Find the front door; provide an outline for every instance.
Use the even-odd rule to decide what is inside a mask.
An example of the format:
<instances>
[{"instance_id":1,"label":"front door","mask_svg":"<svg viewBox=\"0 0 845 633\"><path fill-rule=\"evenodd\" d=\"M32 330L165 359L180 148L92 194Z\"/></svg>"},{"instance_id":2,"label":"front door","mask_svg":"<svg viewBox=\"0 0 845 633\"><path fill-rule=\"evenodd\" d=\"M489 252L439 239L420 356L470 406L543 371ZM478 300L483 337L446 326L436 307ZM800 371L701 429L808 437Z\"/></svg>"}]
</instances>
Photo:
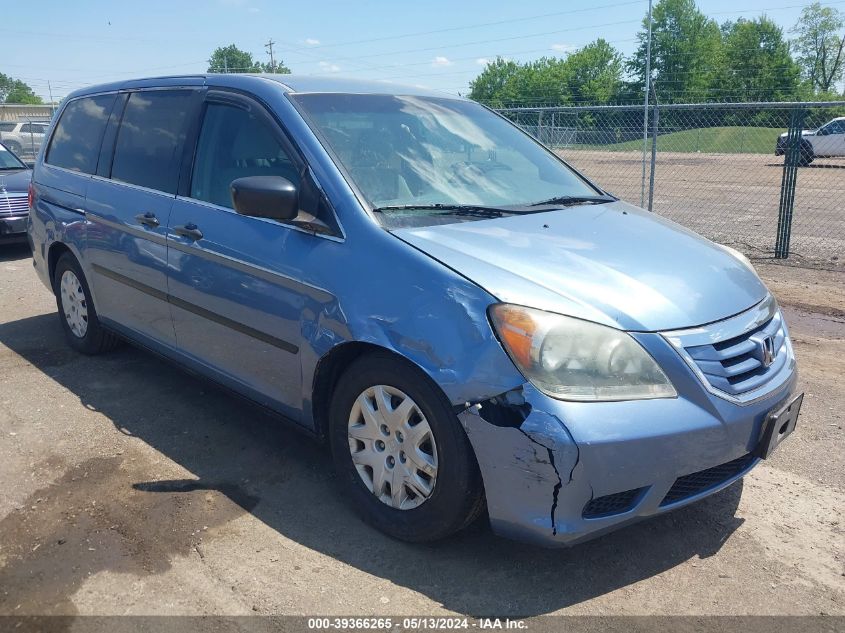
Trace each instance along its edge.
<instances>
[{"instance_id":1,"label":"front door","mask_svg":"<svg viewBox=\"0 0 845 633\"><path fill-rule=\"evenodd\" d=\"M189 187L176 199L170 217L168 232L171 306L179 349L206 373L259 402L297 419L302 406L300 351L302 337L301 316L320 297L321 291L303 282L303 265L319 256L318 249L330 241L275 221L239 215L233 209L229 186L237 178L259 175L284 177L301 189L305 166L271 116L260 105L245 97L223 92L208 93L201 130L199 134Z\"/></svg>"},{"instance_id":2,"label":"front door","mask_svg":"<svg viewBox=\"0 0 845 633\"><path fill-rule=\"evenodd\" d=\"M819 156L845 156L845 120L837 120L829 123L819 130L814 142L814 153Z\"/></svg>"}]
</instances>

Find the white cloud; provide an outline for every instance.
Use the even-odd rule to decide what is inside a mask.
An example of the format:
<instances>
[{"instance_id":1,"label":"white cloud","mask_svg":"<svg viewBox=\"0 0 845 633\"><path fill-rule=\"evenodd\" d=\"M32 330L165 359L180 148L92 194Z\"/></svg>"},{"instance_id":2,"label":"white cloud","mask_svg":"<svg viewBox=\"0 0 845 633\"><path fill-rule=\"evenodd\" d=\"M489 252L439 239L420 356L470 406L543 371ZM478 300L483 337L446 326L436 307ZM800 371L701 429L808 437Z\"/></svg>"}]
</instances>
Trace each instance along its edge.
<instances>
[{"instance_id":1,"label":"white cloud","mask_svg":"<svg viewBox=\"0 0 845 633\"><path fill-rule=\"evenodd\" d=\"M250 7L247 9L249 13L251 13L255 14L260 12L260 9L256 7Z\"/></svg>"},{"instance_id":2,"label":"white cloud","mask_svg":"<svg viewBox=\"0 0 845 633\"><path fill-rule=\"evenodd\" d=\"M320 44L320 40L313 38L306 38L304 41L305 44L309 46L316 46Z\"/></svg>"},{"instance_id":3,"label":"white cloud","mask_svg":"<svg viewBox=\"0 0 845 633\"><path fill-rule=\"evenodd\" d=\"M488 58L482 58L484 57L476 59L476 64L483 66L489 65L490 61Z\"/></svg>"},{"instance_id":4,"label":"white cloud","mask_svg":"<svg viewBox=\"0 0 845 633\"><path fill-rule=\"evenodd\" d=\"M325 61L320 61L318 64L321 69L325 72L336 73L342 69L338 65Z\"/></svg>"},{"instance_id":5,"label":"white cloud","mask_svg":"<svg viewBox=\"0 0 845 633\"><path fill-rule=\"evenodd\" d=\"M453 62L448 59L447 57L443 56L436 56L432 61L432 66L437 67L444 67L453 65Z\"/></svg>"},{"instance_id":6,"label":"white cloud","mask_svg":"<svg viewBox=\"0 0 845 633\"><path fill-rule=\"evenodd\" d=\"M577 47L573 45L564 43L556 43L551 45L551 49L558 52L562 52L566 53L574 51Z\"/></svg>"}]
</instances>

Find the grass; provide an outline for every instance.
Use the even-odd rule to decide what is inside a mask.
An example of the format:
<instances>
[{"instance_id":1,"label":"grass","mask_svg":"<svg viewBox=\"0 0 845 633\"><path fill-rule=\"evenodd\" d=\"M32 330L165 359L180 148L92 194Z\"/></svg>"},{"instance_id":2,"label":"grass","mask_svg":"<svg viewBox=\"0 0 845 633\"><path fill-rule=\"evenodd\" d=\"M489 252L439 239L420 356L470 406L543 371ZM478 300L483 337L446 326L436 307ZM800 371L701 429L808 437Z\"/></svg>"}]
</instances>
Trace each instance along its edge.
<instances>
[{"instance_id":1,"label":"grass","mask_svg":"<svg viewBox=\"0 0 845 633\"><path fill-rule=\"evenodd\" d=\"M785 130L780 128L748 127L714 127L687 130L659 135L657 141L658 151L681 152L724 153L728 154L743 153L769 154L774 152L776 139ZM642 139L607 145L577 145L572 149L591 149L607 151L640 151L642 147Z\"/></svg>"}]
</instances>

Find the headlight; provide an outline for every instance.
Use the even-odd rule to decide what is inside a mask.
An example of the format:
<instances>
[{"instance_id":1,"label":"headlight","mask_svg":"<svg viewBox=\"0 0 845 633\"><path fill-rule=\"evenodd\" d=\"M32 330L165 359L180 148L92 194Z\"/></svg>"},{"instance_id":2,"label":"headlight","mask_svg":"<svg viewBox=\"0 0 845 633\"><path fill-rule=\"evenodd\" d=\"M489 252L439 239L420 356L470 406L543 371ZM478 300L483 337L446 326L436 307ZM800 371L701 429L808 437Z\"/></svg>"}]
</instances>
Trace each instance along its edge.
<instances>
[{"instance_id":1,"label":"headlight","mask_svg":"<svg viewBox=\"0 0 845 633\"><path fill-rule=\"evenodd\" d=\"M540 390L548 395L559 399L581 401L610 401L677 397L677 393L672 384L651 356L626 332L579 319L510 304L496 304L489 309L492 323L508 354L529 381Z\"/></svg>"}]
</instances>

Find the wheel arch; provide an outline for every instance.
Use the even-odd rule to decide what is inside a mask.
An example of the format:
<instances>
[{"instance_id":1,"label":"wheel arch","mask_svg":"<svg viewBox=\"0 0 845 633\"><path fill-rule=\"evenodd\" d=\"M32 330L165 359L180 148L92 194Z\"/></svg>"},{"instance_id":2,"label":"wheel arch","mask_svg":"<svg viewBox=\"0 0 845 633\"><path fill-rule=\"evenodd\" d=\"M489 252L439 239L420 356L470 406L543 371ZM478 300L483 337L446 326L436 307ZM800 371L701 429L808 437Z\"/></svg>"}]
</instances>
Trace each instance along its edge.
<instances>
[{"instance_id":1,"label":"wheel arch","mask_svg":"<svg viewBox=\"0 0 845 633\"><path fill-rule=\"evenodd\" d=\"M432 384L440 388L431 378L425 370L410 359L386 347L372 343L359 341L349 341L335 346L322 356L317 364L312 383L311 398L311 410L315 431L321 439L326 439L328 432L331 397L338 380L353 362L364 355L381 354L387 355L415 368L428 378Z\"/></svg>"},{"instance_id":2,"label":"wheel arch","mask_svg":"<svg viewBox=\"0 0 845 633\"><path fill-rule=\"evenodd\" d=\"M63 254L68 253L78 259L78 258L71 248L63 242L57 241L50 245L47 256L47 266L49 278L51 285L55 292L55 271L58 260Z\"/></svg>"}]
</instances>

